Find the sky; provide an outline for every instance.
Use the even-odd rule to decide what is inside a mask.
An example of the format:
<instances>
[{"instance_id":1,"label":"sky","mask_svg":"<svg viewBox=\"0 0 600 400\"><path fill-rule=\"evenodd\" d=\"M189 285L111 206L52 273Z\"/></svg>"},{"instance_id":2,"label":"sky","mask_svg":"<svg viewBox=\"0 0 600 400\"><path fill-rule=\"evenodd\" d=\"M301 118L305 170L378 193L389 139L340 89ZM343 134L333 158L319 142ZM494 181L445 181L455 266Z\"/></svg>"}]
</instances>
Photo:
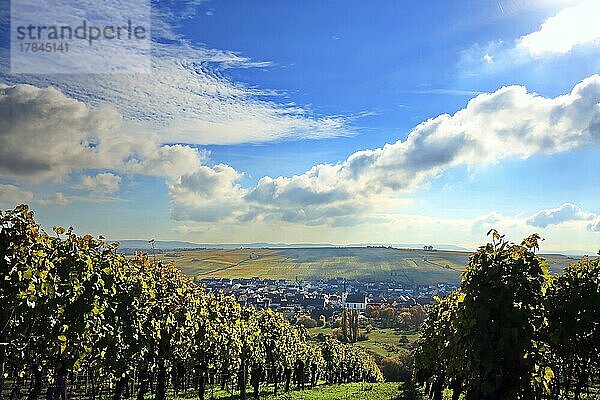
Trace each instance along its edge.
<instances>
[{"instance_id":1,"label":"sky","mask_svg":"<svg viewBox=\"0 0 600 400\"><path fill-rule=\"evenodd\" d=\"M242 243L265 242L354 244L359 243L444 243L473 248L487 241L486 234L493 227L515 241L537 231L544 239L541 250L597 252L600 247L600 37L600 2L593 0L556 0L446 1L338 1L189 0L151 3L151 70L133 73L15 73L10 68L9 23L0 28L0 208L7 209L27 202L44 227L72 226L79 232L119 239L185 240L200 243ZM47 13L59 20L67 8L48 7ZM114 59L129 59L138 54L115 51ZM10 14L5 5L0 20L6 21ZM127 12L115 5L110 15Z\"/></svg>"}]
</instances>

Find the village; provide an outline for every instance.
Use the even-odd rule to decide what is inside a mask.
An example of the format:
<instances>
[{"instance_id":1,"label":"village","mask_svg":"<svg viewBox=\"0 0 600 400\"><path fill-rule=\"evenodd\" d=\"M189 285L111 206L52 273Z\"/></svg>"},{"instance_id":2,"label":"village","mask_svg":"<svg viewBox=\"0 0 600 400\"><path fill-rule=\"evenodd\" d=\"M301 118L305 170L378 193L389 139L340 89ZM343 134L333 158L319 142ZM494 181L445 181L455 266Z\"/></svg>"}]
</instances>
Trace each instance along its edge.
<instances>
[{"instance_id":1,"label":"village","mask_svg":"<svg viewBox=\"0 0 600 400\"><path fill-rule=\"evenodd\" d=\"M203 285L208 293L229 295L233 296L242 304L260 309L269 308L276 309L289 315L309 315L316 320L323 316L329 321L336 313L345 308L352 310L364 311L368 306L381 308L388 307L400 309L432 303L434 296L442 297L457 288L456 283L441 282L434 285L417 285L403 282L385 281L368 281L348 280L341 278L313 281L295 281L268 279L255 277L234 279L222 278L204 278L196 280Z\"/></svg>"}]
</instances>

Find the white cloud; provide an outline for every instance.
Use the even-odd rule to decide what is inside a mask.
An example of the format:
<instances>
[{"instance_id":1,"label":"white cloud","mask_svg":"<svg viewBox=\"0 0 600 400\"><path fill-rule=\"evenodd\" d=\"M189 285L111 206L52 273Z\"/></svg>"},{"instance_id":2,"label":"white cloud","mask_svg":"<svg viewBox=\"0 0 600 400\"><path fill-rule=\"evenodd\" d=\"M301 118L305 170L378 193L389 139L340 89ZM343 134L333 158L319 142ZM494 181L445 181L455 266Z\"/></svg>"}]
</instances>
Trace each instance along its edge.
<instances>
[{"instance_id":1,"label":"white cloud","mask_svg":"<svg viewBox=\"0 0 600 400\"><path fill-rule=\"evenodd\" d=\"M598 231L600 216L583 210L577 205L570 203L565 203L557 208L547 209L543 209L529 217L526 221L529 225L536 227L545 228L551 225L558 225L578 221L593 221L587 224L587 229L591 231Z\"/></svg>"},{"instance_id":2,"label":"white cloud","mask_svg":"<svg viewBox=\"0 0 600 400\"><path fill-rule=\"evenodd\" d=\"M195 171L172 180L169 185L169 190L173 205L172 215L174 219L179 220L217 221L230 220L240 216L247 211L247 205L243 202L243 197L246 191L237 183L242 175L229 166L224 164L219 164L213 167L201 166Z\"/></svg>"},{"instance_id":3,"label":"white cloud","mask_svg":"<svg viewBox=\"0 0 600 400\"><path fill-rule=\"evenodd\" d=\"M107 109L91 111L83 104L65 97L61 92L53 88L41 89L27 85L6 86L0 84L0 174L9 176L48 177L64 176L69 170L79 168L85 165L92 167L99 166L97 154L99 149L95 147L106 132L110 132L111 127L119 123L118 116L114 111Z\"/></svg>"},{"instance_id":4,"label":"white cloud","mask_svg":"<svg viewBox=\"0 0 600 400\"><path fill-rule=\"evenodd\" d=\"M496 212L492 212L487 214L476 217L472 222L471 229L473 233L483 234L489 232L490 229L495 229L504 232L506 224L506 219L507 218Z\"/></svg>"},{"instance_id":5,"label":"white cloud","mask_svg":"<svg viewBox=\"0 0 600 400\"><path fill-rule=\"evenodd\" d=\"M177 145L160 145L156 134L144 135L128 131L128 127L116 110L106 107L91 108L81 102L68 97L55 88L40 88L25 84L9 85L0 84L0 176L38 181L48 180L61 181L74 171L90 169L107 169L129 173L162 176L178 176L199 166L205 154L189 146Z\"/></svg>"},{"instance_id":6,"label":"white cloud","mask_svg":"<svg viewBox=\"0 0 600 400\"><path fill-rule=\"evenodd\" d=\"M492 228L497 230L502 234L510 234L510 239L516 241L535 232L539 233L544 240L541 244L542 252L589 251L597 247L597 238L589 232L600 232L597 225L600 221L600 216L583 210L575 204L565 203L558 208L541 210L529 216L519 213L515 215L504 215L494 211L469 220L461 220L471 225L472 243L480 243L483 236Z\"/></svg>"},{"instance_id":7,"label":"white cloud","mask_svg":"<svg viewBox=\"0 0 600 400\"><path fill-rule=\"evenodd\" d=\"M284 93L249 86L229 80L223 72L231 68L264 68L272 66L269 62L255 61L231 51L211 49L196 45L178 35L175 28L181 20L196 12L197 2L173 3L153 3L152 37L152 73L104 74L47 74L37 75L9 74L9 56L0 58L0 79L12 84L27 83L40 87L54 86L68 96L94 108L110 103L136 131L158 133L160 143L223 144L273 141L289 139L315 139L349 135L353 133L348 127L351 117L332 115L317 115L308 107L289 103ZM128 20L122 16L133 12L130 5L122 9L111 2L104 9L108 20ZM65 7L45 10L49 13L56 13L55 21L65 14L81 15L82 11L72 2L65 2ZM131 54L132 49L116 49L111 58L129 61L134 55L147 57L147 54Z\"/></svg>"},{"instance_id":8,"label":"white cloud","mask_svg":"<svg viewBox=\"0 0 600 400\"><path fill-rule=\"evenodd\" d=\"M232 82L206 67L212 64L225 65L250 62L233 54L209 51L201 49L157 47L153 62L153 72L149 74L125 74L92 76L88 75L63 76L59 75L27 78L39 86L49 84L60 88L67 94L88 104L96 106L109 102L128 120L132 121L141 132L159 132L161 143L225 144L293 139L333 137L352 134L346 127L348 119L340 116L315 117L308 109L292 104L282 104L265 98L278 98L277 94L243 86Z\"/></svg>"},{"instance_id":9,"label":"white cloud","mask_svg":"<svg viewBox=\"0 0 600 400\"><path fill-rule=\"evenodd\" d=\"M462 165L486 165L511 157L526 158L539 153L553 154L584 146L597 146L600 138L600 76L594 75L577 84L570 93L553 98L539 96L520 86L504 87L493 93L481 94L453 115L444 114L424 122L413 129L406 139L375 149L359 151L338 164L318 164L304 173L290 177L263 177L255 187L245 188L239 183L242 173L225 164L207 166L207 153L185 145L161 145L155 135L143 136L128 132L118 112L109 108L91 108L53 88L39 88L28 85L0 85L0 175L13 179L20 178L34 181L48 179L63 180L75 172L95 171L96 177L83 178L83 183L90 187L103 184L108 191L118 188L110 174L117 173L163 176L168 179L173 218L183 221L273 222L278 221L295 224L341 226L368 222L374 213L394 213L405 204L410 192L451 168ZM33 200L64 203L75 197L58 196Z\"/></svg>"},{"instance_id":10,"label":"white cloud","mask_svg":"<svg viewBox=\"0 0 600 400\"><path fill-rule=\"evenodd\" d=\"M36 181L47 179L63 180L75 172L96 171L96 176L84 177L80 185L109 192L118 190L118 173L163 176L168 179L173 217L178 220L211 221L283 221L308 225L338 226L362 222L369 212L393 212L406 203L410 192L451 168L462 165L486 165L510 157L526 158L537 153L553 154L586 145L597 145L600 138L600 76L594 75L577 84L569 94L549 99L532 93L520 86L504 87L493 93L481 94L470 101L465 108L452 115L443 114L420 124L410 132L407 139L375 149L359 151L338 164L319 164L302 174L290 177L263 177L255 187L243 188L239 182L242 174L228 165L207 166L207 153L185 145L161 145L155 135L145 136L125 131L128 126L113 108L91 108L53 88L39 88L28 85L0 86L0 175ZM57 197L55 202L66 202Z\"/></svg>"},{"instance_id":11,"label":"white cloud","mask_svg":"<svg viewBox=\"0 0 600 400\"><path fill-rule=\"evenodd\" d=\"M19 83L25 82L40 86L55 86L69 96L95 107L109 103L141 132L158 132L161 143L226 144L309 138L314 139L349 135L353 132L347 126L351 117L335 116L315 116L310 109L293 104L277 102L282 97L277 93L256 89L232 82L209 66L216 65L220 68L231 66L255 66L251 61L232 53L193 48L186 44L174 48L155 44L152 74L74 75L52 75L38 76L0 75L6 82Z\"/></svg>"},{"instance_id":12,"label":"white cloud","mask_svg":"<svg viewBox=\"0 0 600 400\"><path fill-rule=\"evenodd\" d=\"M588 224L587 228L592 232L600 232L600 215L596 215L595 219L589 224Z\"/></svg>"},{"instance_id":13,"label":"white cloud","mask_svg":"<svg viewBox=\"0 0 600 400\"><path fill-rule=\"evenodd\" d=\"M598 20L600 13L600 2L596 0L587 0L577 5L565 8L552 17L548 18L542 25L538 31L530 33L520 38L517 42L517 47L527 50L534 58L549 54L562 54L570 52L575 46L586 44L600 44L600 24Z\"/></svg>"},{"instance_id":14,"label":"white cloud","mask_svg":"<svg viewBox=\"0 0 600 400\"><path fill-rule=\"evenodd\" d=\"M119 190L120 185L121 181L121 177L117 175L108 172L106 173L100 173L94 176L82 176L80 184L80 187L93 191L107 193L113 193Z\"/></svg>"},{"instance_id":15,"label":"white cloud","mask_svg":"<svg viewBox=\"0 0 600 400\"><path fill-rule=\"evenodd\" d=\"M70 198L66 196L61 192L58 192L48 197L33 200L35 203L45 205L58 205L62 206L67 205L71 203L73 199Z\"/></svg>"},{"instance_id":16,"label":"white cloud","mask_svg":"<svg viewBox=\"0 0 600 400\"><path fill-rule=\"evenodd\" d=\"M34 203L44 205L52 205L50 204L65 205L71 203L71 199L67 198L63 193L58 192L50 196L42 197L36 196L33 192L11 184L0 184L0 206L5 207L12 208L19 204L27 204Z\"/></svg>"},{"instance_id":17,"label":"white cloud","mask_svg":"<svg viewBox=\"0 0 600 400\"><path fill-rule=\"evenodd\" d=\"M525 34L514 40L493 40L486 43L476 43L461 53L461 59L459 67L466 76L483 75L500 73L521 68L535 63L535 68L552 68L557 56L575 53L579 56L585 56L589 72L598 68L598 55L600 51L600 26L597 22L597 17L600 13L600 3L596 0L587 0L563 9L553 16L544 21L539 30ZM538 75L542 73L536 70Z\"/></svg>"},{"instance_id":18,"label":"white cloud","mask_svg":"<svg viewBox=\"0 0 600 400\"><path fill-rule=\"evenodd\" d=\"M20 188L14 185L8 184L0 184L0 204L4 206L12 206L23 203L29 203L34 197L33 193L29 191Z\"/></svg>"},{"instance_id":19,"label":"white cloud","mask_svg":"<svg viewBox=\"0 0 600 400\"><path fill-rule=\"evenodd\" d=\"M239 176L234 173L218 175L227 182L218 184L226 190L229 206L238 208L227 213L229 217L238 213L243 220L278 220L308 224L337 224L340 220L371 211L394 210L408 193L451 168L463 165L487 165L511 157L527 158L535 154L554 154L583 146L598 145L600 141L600 75L594 75L577 84L569 94L548 98L527 92L526 88L519 86L504 87L493 93L482 94L469 101L466 107L452 115L444 114L424 122L412 130L405 141L388 144L381 148L356 152L338 164L319 164L302 174L289 177L263 177L254 188L243 190L233 183ZM194 214L194 202L184 202L180 208L178 199L196 193L196 185L181 178L175 191L171 188L175 210L186 209L186 214L175 212L176 219L203 220L205 213ZM217 199L209 196L199 204L209 204Z\"/></svg>"}]
</instances>

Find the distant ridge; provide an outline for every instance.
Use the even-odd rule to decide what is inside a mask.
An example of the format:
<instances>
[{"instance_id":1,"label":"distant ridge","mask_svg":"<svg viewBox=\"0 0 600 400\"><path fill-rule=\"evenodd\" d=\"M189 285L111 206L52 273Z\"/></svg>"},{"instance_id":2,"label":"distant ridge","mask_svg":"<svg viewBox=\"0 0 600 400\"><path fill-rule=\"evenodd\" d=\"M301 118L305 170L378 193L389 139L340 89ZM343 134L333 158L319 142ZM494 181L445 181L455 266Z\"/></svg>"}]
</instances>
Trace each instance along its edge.
<instances>
[{"instance_id":1,"label":"distant ridge","mask_svg":"<svg viewBox=\"0 0 600 400\"><path fill-rule=\"evenodd\" d=\"M337 245L329 243L269 243L265 242L247 243L219 243L205 244L182 241L162 241L158 240L153 243L156 250L187 249L201 248L212 249L233 249L242 247L247 248L313 248L336 247L356 247L379 246L387 247L390 246L397 248L408 249L422 249L425 244L395 244L373 243L358 243L341 245ZM121 249L151 249L150 243L146 240L133 239L133 240L128 239L119 241ZM465 251L470 251L470 249L454 245L440 244L433 244L434 248L440 250Z\"/></svg>"},{"instance_id":2,"label":"distant ridge","mask_svg":"<svg viewBox=\"0 0 600 400\"><path fill-rule=\"evenodd\" d=\"M194 249L198 248L215 249L233 249L242 247L247 248L295 248L328 247L339 247L335 245L326 243L303 243L299 244L277 243L264 243L260 242L254 243L218 243L206 244L181 241L164 241L156 240L154 244L155 249L165 250L180 249ZM133 240L127 239L118 241L120 244L120 248L127 249L150 249L151 247L150 243L146 240L141 240L135 239Z\"/></svg>"},{"instance_id":3,"label":"distant ridge","mask_svg":"<svg viewBox=\"0 0 600 400\"><path fill-rule=\"evenodd\" d=\"M557 254L564 255L570 257L579 258L586 255L592 257L596 257L599 253L596 251L574 250L565 250L563 251L542 252L545 254Z\"/></svg>"},{"instance_id":4,"label":"distant ridge","mask_svg":"<svg viewBox=\"0 0 600 400\"><path fill-rule=\"evenodd\" d=\"M459 246L448 244L431 244L435 249L440 250L445 250L456 251L467 252L474 251L471 249ZM421 244L396 244L391 246L398 248L407 249L411 248L422 249L426 245L430 245L423 243Z\"/></svg>"},{"instance_id":5,"label":"distant ridge","mask_svg":"<svg viewBox=\"0 0 600 400\"><path fill-rule=\"evenodd\" d=\"M202 247L202 245L190 242L178 241L155 241L153 246L157 249L164 250L177 249L190 249L195 248ZM148 240L109 240L109 242L115 242L115 241L120 243L120 248L131 249L150 249L151 245Z\"/></svg>"},{"instance_id":6,"label":"distant ridge","mask_svg":"<svg viewBox=\"0 0 600 400\"><path fill-rule=\"evenodd\" d=\"M410 244L402 243L355 243L339 245L328 243L269 243L265 242L247 243L212 243L206 244L183 241L164 241L158 240L153 243L156 250L191 249L226 249L249 248L271 248L275 249L296 248L317 248L340 247L386 247L390 246L394 248L405 249L423 249L423 245L431 245L423 243L414 243ZM120 240L120 249L150 250L151 246L147 240L133 239ZM575 250L553 251L545 251L541 250L541 255L562 255L575 258L579 258L584 255L593 257L598 254L593 251ZM436 250L440 250L464 252L472 252L474 249L448 244L431 244Z\"/></svg>"}]
</instances>

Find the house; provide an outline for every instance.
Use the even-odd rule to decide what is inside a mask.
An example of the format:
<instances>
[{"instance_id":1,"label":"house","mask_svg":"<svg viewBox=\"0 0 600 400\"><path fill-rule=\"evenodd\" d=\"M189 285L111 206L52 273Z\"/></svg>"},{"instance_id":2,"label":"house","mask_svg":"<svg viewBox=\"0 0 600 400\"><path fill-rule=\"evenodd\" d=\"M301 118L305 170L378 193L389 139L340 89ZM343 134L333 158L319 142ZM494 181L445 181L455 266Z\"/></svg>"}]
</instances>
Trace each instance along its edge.
<instances>
[{"instance_id":1,"label":"house","mask_svg":"<svg viewBox=\"0 0 600 400\"><path fill-rule=\"evenodd\" d=\"M342 294L342 304L344 308L360 310L366 309L367 303L367 299L366 295L354 293L350 294L346 292Z\"/></svg>"},{"instance_id":2,"label":"house","mask_svg":"<svg viewBox=\"0 0 600 400\"><path fill-rule=\"evenodd\" d=\"M299 305L300 305L306 309L310 309L323 308L325 307L325 301L324 297L304 297L299 301Z\"/></svg>"}]
</instances>

